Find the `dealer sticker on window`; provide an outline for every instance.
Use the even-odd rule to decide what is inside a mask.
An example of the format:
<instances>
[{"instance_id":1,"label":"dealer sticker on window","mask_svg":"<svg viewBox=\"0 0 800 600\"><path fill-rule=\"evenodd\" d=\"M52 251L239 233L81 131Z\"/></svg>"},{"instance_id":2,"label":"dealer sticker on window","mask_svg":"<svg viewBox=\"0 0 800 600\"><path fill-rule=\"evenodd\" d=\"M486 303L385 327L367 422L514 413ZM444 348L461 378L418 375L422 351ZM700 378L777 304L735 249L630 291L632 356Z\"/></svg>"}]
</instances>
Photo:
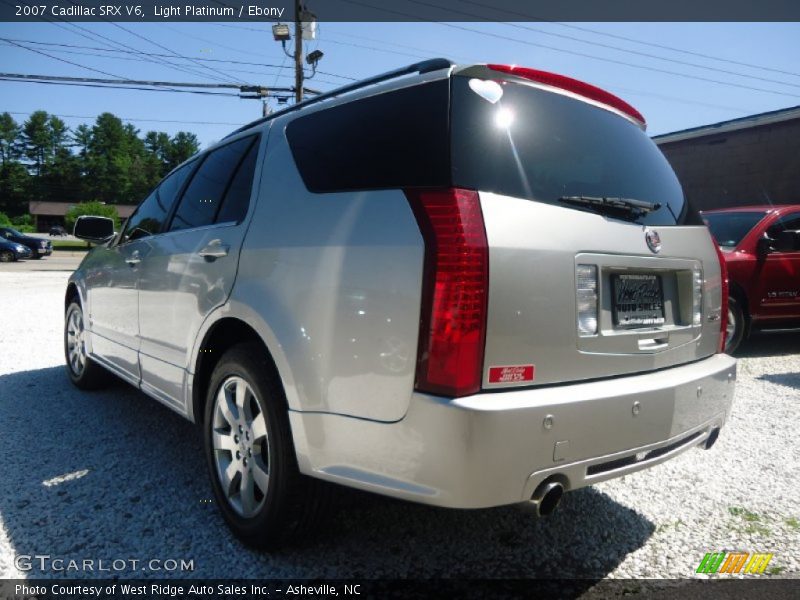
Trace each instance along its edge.
<instances>
[{"instance_id":1,"label":"dealer sticker on window","mask_svg":"<svg viewBox=\"0 0 800 600\"><path fill-rule=\"evenodd\" d=\"M534 381L535 375L535 365L513 365L511 366L497 366L489 368L489 383L510 383L529 382Z\"/></svg>"}]
</instances>

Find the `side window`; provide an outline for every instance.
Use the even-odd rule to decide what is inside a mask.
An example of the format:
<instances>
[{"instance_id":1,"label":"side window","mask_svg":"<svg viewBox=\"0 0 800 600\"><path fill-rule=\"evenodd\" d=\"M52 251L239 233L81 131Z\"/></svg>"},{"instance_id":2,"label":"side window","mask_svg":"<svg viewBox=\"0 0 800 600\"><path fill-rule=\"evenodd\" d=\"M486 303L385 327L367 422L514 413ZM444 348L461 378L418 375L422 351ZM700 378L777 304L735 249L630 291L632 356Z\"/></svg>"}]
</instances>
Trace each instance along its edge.
<instances>
[{"instance_id":1,"label":"side window","mask_svg":"<svg viewBox=\"0 0 800 600\"><path fill-rule=\"evenodd\" d=\"M160 233L177 196L187 177L191 173L194 163L189 163L171 174L143 201L134 213L127 221L121 239L121 243Z\"/></svg>"},{"instance_id":2,"label":"side window","mask_svg":"<svg viewBox=\"0 0 800 600\"><path fill-rule=\"evenodd\" d=\"M320 193L350 190L447 186L451 181L448 125L449 105L449 79L443 79L356 100L298 117L287 125L286 134L298 170L309 191Z\"/></svg>"},{"instance_id":3,"label":"side window","mask_svg":"<svg viewBox=\"0 0 800 600\"><path fill-rule=\"evenodd\" d=\"M215 221L219 223L230 222L242 222L247 212L251 195L259 144L256 139L252 143L246 155L239 166L232 180Z\"/></svg>"},{"instance_id":4,"label":"side window","mask_svg":"<svg viewBox=\"0 0 800 600\"><path fill-rule=\"evenodd\" d=\"M253 136L234 141L209 153L197 170L183 195L170 227L170 231L204 226L214 223L234 174L254 140Z\"/></svg>"},{"instance_id":5,"label":"side window","mask_svg":"<svg viewBox=\"0 0 800 600\"><path fill-rule=\"evenodd\" d=\"M782 217L767 230L768 237L775 239L781 232L786 230L795 231L800 230L800 213L792 213Z\"/></svg>"}]
</instances>

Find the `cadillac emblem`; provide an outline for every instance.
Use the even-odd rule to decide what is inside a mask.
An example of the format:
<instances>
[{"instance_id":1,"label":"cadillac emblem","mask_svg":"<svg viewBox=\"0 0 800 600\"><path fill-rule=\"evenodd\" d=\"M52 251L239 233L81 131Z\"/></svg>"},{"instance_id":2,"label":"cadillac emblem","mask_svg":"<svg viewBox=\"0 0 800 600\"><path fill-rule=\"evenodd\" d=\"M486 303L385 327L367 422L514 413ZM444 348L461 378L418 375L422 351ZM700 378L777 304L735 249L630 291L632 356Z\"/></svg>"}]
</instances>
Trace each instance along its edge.
<instances>
[{"instance_id":1,"label":"cadillac emblem","mask_svg":"<svg viewBox=\"0 0 800 600\"><path fill-rule=\"evenodd\" d=\"M645 234L645 239L648 246L651 251L656 254L660 252L662 246L661 242L660 237L657 231L653 230L647 230Z\"/></svg>"}]
</instances>

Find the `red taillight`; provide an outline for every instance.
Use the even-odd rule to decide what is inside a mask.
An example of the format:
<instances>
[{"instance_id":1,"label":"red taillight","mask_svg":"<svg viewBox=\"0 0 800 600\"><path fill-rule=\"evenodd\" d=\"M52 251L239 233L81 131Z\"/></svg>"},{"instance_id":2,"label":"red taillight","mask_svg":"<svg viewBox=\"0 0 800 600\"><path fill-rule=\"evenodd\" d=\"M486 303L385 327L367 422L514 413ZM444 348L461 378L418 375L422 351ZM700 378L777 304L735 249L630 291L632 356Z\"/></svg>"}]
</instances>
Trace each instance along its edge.
<instances>
[{"instance_id":1,"label":"red taillight","mask_svg":"<svg viewBox=\"0 0 800 600\"><path fill-rule=\"evenodd\" d=\"M575 79L554 73L510 65L489 64L488 67L493 70L510 74L528 79L542 84L561 89L600 103L615 109L633 118L644 126L646 121L639 111L620 98L598 87Z\"/></svg>"},{"instance_id":2,"label":"red taillight","mask_svg":"<svg viewBox=\"0 0 800 600\"><path fill-rule=\"evenodd\" d=\"M720 267L721 291L721 306L720 331L719 342L717 352L724 353L726 341L728 320L728 310L729 284L727 267L724 255L716 241L714 241L715 248L719 262Z\"/></svg>"},{"instance_id":3,"label":"red taillight","mask_svg":"<svg viewBox=\"0 0 800 600\"><path fill-rule=\"evenodd\" d=\"M416 390L455 397L476 393L481 389L485 335L488 288L488 246L478 192L460 189L406 190L425 243L425 263L422 296L421 322L416 381Z\"/></svg>"}]
</instances>

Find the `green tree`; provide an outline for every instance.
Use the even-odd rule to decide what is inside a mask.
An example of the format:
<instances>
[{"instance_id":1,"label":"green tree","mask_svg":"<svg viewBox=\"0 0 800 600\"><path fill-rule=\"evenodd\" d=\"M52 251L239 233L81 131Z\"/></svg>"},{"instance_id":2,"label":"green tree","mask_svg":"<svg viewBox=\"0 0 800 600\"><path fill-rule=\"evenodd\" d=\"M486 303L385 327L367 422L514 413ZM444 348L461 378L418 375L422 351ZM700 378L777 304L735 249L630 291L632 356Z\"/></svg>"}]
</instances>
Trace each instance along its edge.
<instances>
[{"instance_id":1,"label":"green tree","mask_svg":"<svg viewBox=\"0 0 800 600\"><path fill-rule=\"evenodd\" d=\"M0 227L8 227L12 225L10 218L4 212L0 212Z\"/></svg>"},{"instance_id":2,"label":"green tree","mask_svg":"<svg viewBox=\"0 0 800 600\"><path fill-rule=\"evenodd\" d=\"M42 169L47 161L52 144L52 137L49 125L49 121L48 112L39 110L32 113L22 126L22 138L25 156L32 162L33 170L36 175L41 175Z\"/></svg>"},{"instance_id":3,"label":"green tree","mask_svg":"<svg viewBox=\"0 0 800 600\"><path fill-rule=\"evenodd\" d=\"M171 170L195 154L199 151L199 143L195 134L184 132L178 132L170 141L169 151L167 153L167 172Z\"/></svg>"},{"instance_id":4,"label":"green tree","mask_svg":"<svg viewBox=\"0 0 800 600\"><path fill-rule=\"evenodd\" d=\"M68 210L65 216L65 223L67 231L73 231L74 224L78 217L86 215L107 217L113 219L115 224L115 230L118 230L120 222L116 207L98 202L86 202L75 205Z\"/></svg>"},{"instance_id":5,"label":"green tree","mask_svg":"<svg viewBox=\"0 0 800 600\"><path fill-rule=\"evenodd\" d=\"M130 188L130 176L131 158L128 151L129 136L121 120L117 117L110 113L104 113L98 116L93 128L88 150L87 175L91 182L90 194L87 200L114 203L122 203L127 200Z\"/></svg>"},{"instance_id":6,"label":"green tree","mask_svg":"<svg viewBox=\"0 0 800 600\"><path fill-rule=\"evenodd\" d=\"M4 166L13 161L17 161L20 157L20 152L19 139L21 131L20 127L8 112L4 112L0 117L0 166Z\"/></svg>"},{"instance_id":7,"label":"green tree","mask_svg":"<svg viewBox=\"0 0 800 600\"><path fill-rule=\"evenodd\" d=\"M0 165L0 209L12 216L23 214L28 212L28 191L31 186L31 177L23 164L17 161L13 161Z\"/></svg>"}]
</instances>

